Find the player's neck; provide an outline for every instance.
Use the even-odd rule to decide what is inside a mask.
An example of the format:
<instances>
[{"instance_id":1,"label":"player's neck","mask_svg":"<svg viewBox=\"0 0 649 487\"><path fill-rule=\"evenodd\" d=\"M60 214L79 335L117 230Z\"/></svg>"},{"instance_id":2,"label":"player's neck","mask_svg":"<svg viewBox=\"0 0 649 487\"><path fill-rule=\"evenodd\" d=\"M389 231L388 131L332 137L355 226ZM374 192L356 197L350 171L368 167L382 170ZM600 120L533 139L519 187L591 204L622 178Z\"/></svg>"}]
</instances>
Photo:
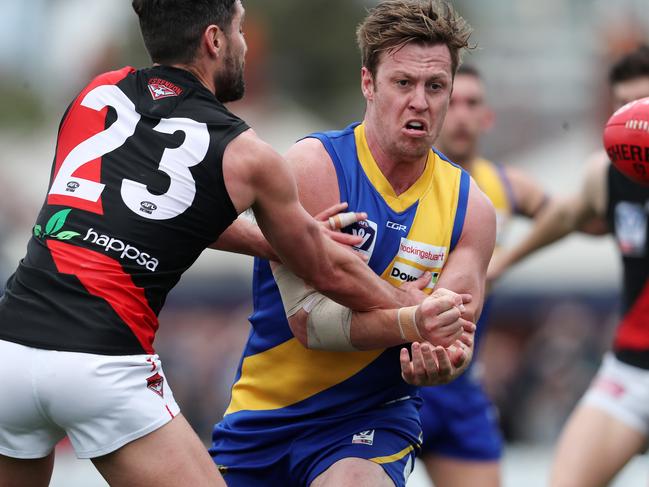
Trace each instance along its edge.
<instances>
[{"instance_id":1,"label":"player's neck","mask_svg":"<svg viewBox=\"0 0 649 487\"><path fill-rule=\"evenodd\" d=\"M428 153L421 157L415 158L405 158L393 154L384 147L380 138L374 134L374 131L366 128L365 135L369 150L378 167L393 189L396 195L400 195L409 189L421 176L425 169L428 158Z\"/></svg>"},{"instance_id":2,"label":"player's neck","mask_svg":"<svg viewBox=\"0 0 649 487\"><path fill-rule=\"evenodd\" d=\"M173 67L184 70L189 72L196 77L201 84L212 93L215 94L216 92L216 88L213 76L209 76L206 69L202 69L200 65L188 64L184 64L178 63L170 65Z\"/></svg>"}]
</instances>

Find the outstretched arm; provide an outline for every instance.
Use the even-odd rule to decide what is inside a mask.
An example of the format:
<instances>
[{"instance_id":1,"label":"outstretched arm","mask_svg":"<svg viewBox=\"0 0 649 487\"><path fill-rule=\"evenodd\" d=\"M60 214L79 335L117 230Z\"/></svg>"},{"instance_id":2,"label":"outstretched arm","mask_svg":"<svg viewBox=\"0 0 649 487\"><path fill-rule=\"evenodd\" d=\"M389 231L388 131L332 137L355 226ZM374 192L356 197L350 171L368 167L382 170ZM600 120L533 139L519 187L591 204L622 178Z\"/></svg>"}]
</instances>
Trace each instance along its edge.
<instances>
[{"instance_id":1,"label":"outstretched arm","mask_svg":"<svg viewBox=\"0 0 649 487\"><path fill-rule=\"evenodd\" d=\"M575 231L584 231L595 234L601 234L606 225L605 220L606 189L605 184L606 170L608 162L604 153L598 153L589 160L586 171L586 176L580 192L572 196L557 198L549 202L535 219L532 228L524 239L511 249L500 252L494 259L489 270L489 280L497 279L510 267L534 252L559 240Z\"/></svg>"}]
</instances>

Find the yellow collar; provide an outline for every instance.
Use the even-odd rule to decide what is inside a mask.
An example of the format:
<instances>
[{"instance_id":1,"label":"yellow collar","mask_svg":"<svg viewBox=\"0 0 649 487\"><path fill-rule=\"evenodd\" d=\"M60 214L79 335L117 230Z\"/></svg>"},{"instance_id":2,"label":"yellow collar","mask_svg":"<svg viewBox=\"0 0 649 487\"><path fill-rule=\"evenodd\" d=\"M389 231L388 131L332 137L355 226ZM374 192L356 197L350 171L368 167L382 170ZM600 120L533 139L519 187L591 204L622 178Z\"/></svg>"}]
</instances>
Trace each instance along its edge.
<instances>
[{"instance_id":1,"label":"yellow collar","mask_svg":"<svg viewBox=\"0 0 649 487\"><path fill-rule=\"evenodd\" d=\"M425 168L422 174L414 184L407 189L404 193L397 195L389 182L380 169L369 149L365 134L364 124L360 124L354 130L357 152L359 160L364 171L369 180L374 187L381 195L387 204L396 212L402 212L406 210L423 197L430 188L432 184L436 159L435 153L431 150L429 153Z\"/></svg>"}]
</instances>

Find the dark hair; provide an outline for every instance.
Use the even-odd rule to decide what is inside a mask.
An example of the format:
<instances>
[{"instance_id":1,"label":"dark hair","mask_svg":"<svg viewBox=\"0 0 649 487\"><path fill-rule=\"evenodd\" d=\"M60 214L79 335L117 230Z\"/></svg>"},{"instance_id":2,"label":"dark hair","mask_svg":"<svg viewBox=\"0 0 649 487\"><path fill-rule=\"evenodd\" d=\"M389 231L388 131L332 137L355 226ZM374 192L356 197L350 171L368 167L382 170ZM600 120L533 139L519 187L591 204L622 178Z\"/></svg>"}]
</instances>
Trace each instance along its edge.
<instances>
[{"instance_id":1,"label":"dark hair","mask_svg":"<svg viewBox=\"0 0 649 487\"><path fill-rule=\"evenodd\" d=\"M236 0L132 0L132 6L139 18L140 27L145 45L153 62L162 64L187 63L193 60L200 43L201 36L209 25L216 25L228 35L234 15Z\"/></svg>"},{"instance_id":2,"label":"dark hair","mask_svg":"<svg viewBox=\"0 0 649 487\"><path fill-rule=\"evenodd\" d=\"M611 85L641 77L649 77L649 45L642 45L635 50L629 53L617 61L612 67L609 74L609 81Z\"/></svg>"},{"instance_id":3,"label":"dark hair","mask_svg":"<svg viewBox=\"0 0 649 487\"><path fill-rule=\"evenodd\" d=\"M460 63L461 51L469 46L468 41L473 29L453 8L449 3L439 0L385 0L370 10L367 16L357 29L357 40L361 52L363 65L375 76L380 54L385 51L397 50L411 42L435 44L444 44L449 48L452 62L452 74L454 75Z\"/></svg>"},{"instance_id":4,"label":"dark hair","mask_svg":"<svg viewBox=\"0 0 649 487\"><path fill-rule=\"evenodd\" d=\"M479 80L482 80L482 76L480 71L473 65L467 64L461 64L458 69L456 75L464 75L471 76Z\"/></svg>"}]
</instances>

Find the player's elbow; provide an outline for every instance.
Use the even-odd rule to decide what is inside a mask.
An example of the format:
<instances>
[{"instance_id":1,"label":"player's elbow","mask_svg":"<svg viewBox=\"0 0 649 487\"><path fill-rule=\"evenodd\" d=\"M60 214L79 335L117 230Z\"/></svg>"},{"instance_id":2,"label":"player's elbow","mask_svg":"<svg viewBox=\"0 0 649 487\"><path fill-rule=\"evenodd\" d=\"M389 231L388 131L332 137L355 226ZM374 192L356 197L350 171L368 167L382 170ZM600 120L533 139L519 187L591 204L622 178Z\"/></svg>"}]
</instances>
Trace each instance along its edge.
<instances>
[{"instance_id":1,"label":"player's elbow","mask_svg":"<svg viewBox=\"0 0 649 487\"><path fill-rule=\"evenodd\" d=\"M298 341L302 345L306 348L309 348L308 341L307 318L307 313L302 310L297 313L288 319L289 326L293 334Z\"/></svg>"}]
</instances>

